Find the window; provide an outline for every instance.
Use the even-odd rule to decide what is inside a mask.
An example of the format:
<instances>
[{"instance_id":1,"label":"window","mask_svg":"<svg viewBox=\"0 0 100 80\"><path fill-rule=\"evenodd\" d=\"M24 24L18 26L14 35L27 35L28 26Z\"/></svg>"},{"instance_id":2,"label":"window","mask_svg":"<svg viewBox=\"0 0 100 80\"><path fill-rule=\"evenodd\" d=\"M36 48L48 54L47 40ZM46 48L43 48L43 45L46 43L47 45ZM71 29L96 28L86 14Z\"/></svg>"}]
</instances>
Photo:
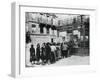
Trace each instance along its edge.
<instances>
[{"instance_id":1,"label":"window","mask_svg":"<svg viewBox=\"0 0 100 80\"><path fill-rule=\"evenodd\" d=\"M41 33L45 32L43 31L43 27L40 27L40 33Z\"/></svg>"},{"instance_id":2,"label":"window","mask_svg":"<svg viewBox=\"0 0 100 80\"><path fill-rule=\"evenodd\" d=\"M34 24L32 24L32 28L35 28L37 26Z\"/></svg>"},{"instance_id":3,"label":"window","mask_svg":"<svg viewBox=\"0 0 100 80\"><path fill-rule=\"evenodd\" d=\"M47 28L47 34L49 34L49 28Z\"/></svg>"}]
</instances>

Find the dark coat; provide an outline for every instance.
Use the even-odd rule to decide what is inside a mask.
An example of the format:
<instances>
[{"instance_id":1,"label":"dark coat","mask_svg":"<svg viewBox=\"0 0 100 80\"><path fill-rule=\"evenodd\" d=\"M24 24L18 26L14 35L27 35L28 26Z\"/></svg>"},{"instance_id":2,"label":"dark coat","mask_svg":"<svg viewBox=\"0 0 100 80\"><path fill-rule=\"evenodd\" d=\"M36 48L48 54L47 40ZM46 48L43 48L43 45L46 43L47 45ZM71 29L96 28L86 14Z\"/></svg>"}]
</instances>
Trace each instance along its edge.
<instances>
[{"instance_id":1,"label":"dark coat","mask_svg":"<svg viewBox=\"0 0 100 80\"><path fill-rule=\"evenodd\" d=\"M46 57L46 55L45 52L46 54L45 50L46 52L45 47L41 47L41 58L43 61Z\"/></svg>"},{"instance_id":2,"label":"dark coat","mask_svg":"<svg viewBox=\"0 0 100 80\"><path fill-rule=\"evenodd\" d=\"M36 49L36 53L37 61L41 60L40 59L40 48L38 46Z\"/></svg>"},{"instance_id":3,"label":"dark coat","mask_svg":"<svg viewBox=\"0 0 100 80\"><path fill-rule=\"evenodd\" d=\"M31 47L30 50L30 62L34 61L35 59L35 49Z\"/></svg>"},{"instance_id":4,"label":"dark coat","mask_svg":"<svg viewBox=\"0 0 100 80\"><path fill-rule=\"evenodd\" d=\"M46 48L46 56L47 60L51 58L50 57L51 50L50 46L47 45Z\"/></svg>"}]
</instances>

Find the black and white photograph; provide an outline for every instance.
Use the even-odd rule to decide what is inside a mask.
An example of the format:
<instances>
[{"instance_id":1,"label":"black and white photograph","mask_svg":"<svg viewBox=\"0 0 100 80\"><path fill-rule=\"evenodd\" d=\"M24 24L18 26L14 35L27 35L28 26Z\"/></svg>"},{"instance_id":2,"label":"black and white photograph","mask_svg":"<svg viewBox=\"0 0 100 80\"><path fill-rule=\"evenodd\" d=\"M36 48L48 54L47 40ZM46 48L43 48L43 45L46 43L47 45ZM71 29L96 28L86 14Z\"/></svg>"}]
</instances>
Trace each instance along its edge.
<instances>
[{"instance_id":1,"label":"black and white photograph","mask_svg":"<svg viewBox=\"0 0 100 80\"><path fill-rule=\"evenodd\" d=\"M90 34L89 36L90 30L89 32L90 24L90 17L89 15L79 14L56 13L38 12L25 12L25 66L26 68L31 67L35 68L33 67L54 66L66 66L66 67L70 65L70 66L79 65L89 65L90 63L90 45L89 47L90 39Z\"/></svg>"}]
</instances>

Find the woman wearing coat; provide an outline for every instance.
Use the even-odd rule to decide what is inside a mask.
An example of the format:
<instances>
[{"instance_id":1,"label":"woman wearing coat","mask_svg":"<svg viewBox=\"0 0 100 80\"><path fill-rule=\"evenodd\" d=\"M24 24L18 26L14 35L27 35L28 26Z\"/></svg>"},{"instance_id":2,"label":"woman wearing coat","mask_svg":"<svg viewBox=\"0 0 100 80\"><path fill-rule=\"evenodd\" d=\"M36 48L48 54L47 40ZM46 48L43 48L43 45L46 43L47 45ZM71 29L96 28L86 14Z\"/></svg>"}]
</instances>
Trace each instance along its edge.
<instances>
[{"instance_id":1,"label":"woman wearing coat","mask_svg":"<svg viewBox=\"0 0 100 80\"><path fill-rule=\"evenodd\" d=\"M35 64L35 50L33 45L31 45L30 52L30 60L31 64Z\"/></svg>"},{"instance_id":2,"label":"woman wearing coat","mask_svg":"<svg viewBox=\"0 0 100 80\"><path fill-rule=\"evenodd\" d=\"M40 44L37 44L36 52L37 64L41 64L39 63L40 59Z\"/></svg>"},{"instance_id":3,"label":"woman wearing coat","mask_svg":"<svg viewBox=\"0 0 100 80\"><path fill-rule=\"evenodd\" d=\"M46 52L44 51L46 51L45 47L45 43L43 43L41 49L41 56L42 64L44 65L46 58Z\"/></svg>"}]
</instances>

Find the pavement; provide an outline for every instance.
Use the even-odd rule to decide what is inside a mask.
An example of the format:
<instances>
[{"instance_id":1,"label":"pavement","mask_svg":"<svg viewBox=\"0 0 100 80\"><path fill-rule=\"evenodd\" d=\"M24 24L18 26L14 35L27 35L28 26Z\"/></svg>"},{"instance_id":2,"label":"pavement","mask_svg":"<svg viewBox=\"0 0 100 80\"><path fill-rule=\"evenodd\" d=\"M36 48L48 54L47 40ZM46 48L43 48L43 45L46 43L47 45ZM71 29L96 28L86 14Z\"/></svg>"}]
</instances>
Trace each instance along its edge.
<instances>
[{"instance_id":1,"label":"pavement","mask_svg":"<svg viewBox=\"0 0 100 80\"><path fill-rule=\"evenodd\" d=\"M89 65L89 56L74 56L73 54L73 56L66 58L61 59L52 64L47 65L49 64L43 65L39 64L41 65L35 65L37 64L33 65L35 64L31 65L30 66L30 67L34 67L47 66L62 66L75 65Z\"/></svg>"}]
</instances>

